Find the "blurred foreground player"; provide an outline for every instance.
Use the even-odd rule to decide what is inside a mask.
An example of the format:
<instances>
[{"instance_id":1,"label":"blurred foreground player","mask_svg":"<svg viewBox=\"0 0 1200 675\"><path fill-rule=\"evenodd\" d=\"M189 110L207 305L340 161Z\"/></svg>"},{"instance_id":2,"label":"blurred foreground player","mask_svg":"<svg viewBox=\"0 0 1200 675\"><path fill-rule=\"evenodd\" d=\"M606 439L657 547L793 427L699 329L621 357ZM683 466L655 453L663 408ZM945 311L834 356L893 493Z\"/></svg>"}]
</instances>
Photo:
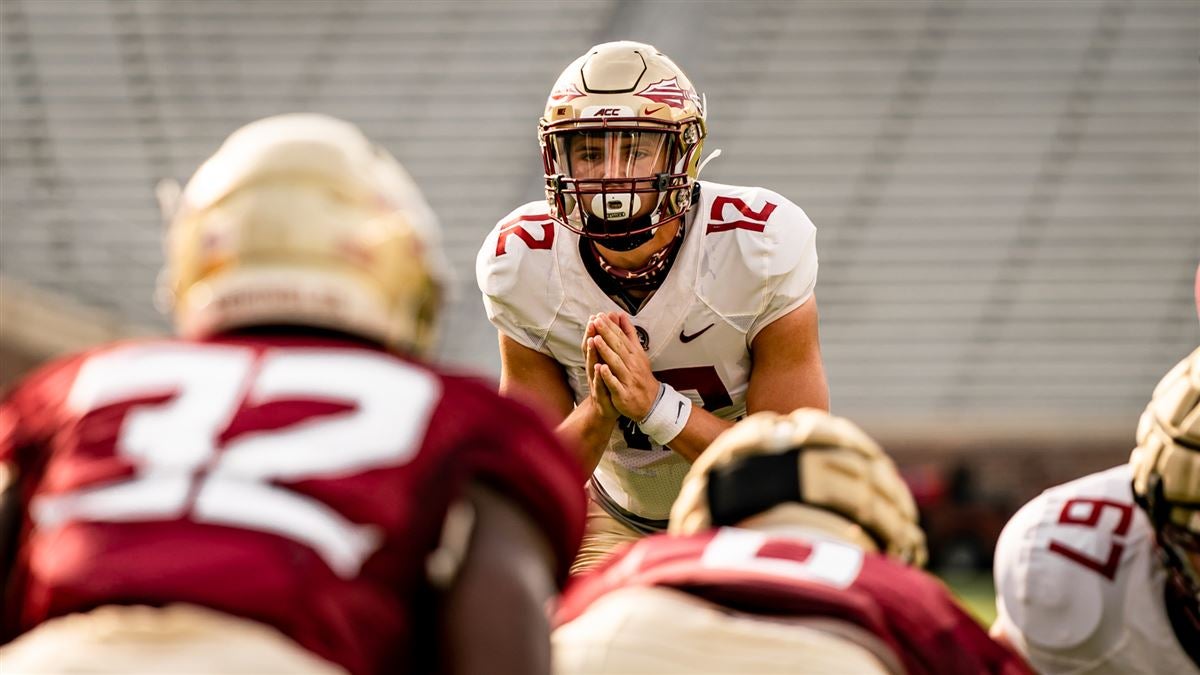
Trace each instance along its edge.
<instances>
[{"instance_id":1,"label":"blurred foreground player","mask_svg":"<svg viewBox=\"0 0 1200 675\"><path fill-rule=\"evenodd\" d=\"M1160 673L1179 675L1200 673L1200 389L1200 352L1199 348L1170 371L1158 385L1138 425L1137 444L1129 463L1051 488L1023 507L1006 526L997 546L995 566L998 616L992 634L1013 644L1040 672L1126 675Z\"/></svg>"},{"instance_id":2,"label":"blurred foreground player","mask_svg":"<svg viewBox=\"0 0 1200 675\"><path fill-rule=\"evenodd\" d=\"M319 115L287 115L255 122L234 133L188 184L170 225L165 280L180 338L110 345L48 365L15 389L3 404L0 457L15 476L15 496L21 520L14 554L6 559L5 637L15 640L0 650L2 672L538 673L550 669L546 603L565 576L581 536L585 502L581 470L530 410L498 397L485 383L443 374L410 358L429 349L443 268L435 218L403 168L348 123Z\"/></svg>"},{"instance_id":3,"label":"blurred foreground player","mask_svg":"<svg viewBox=\"0 0 1200 675\"><path fill-rule=\"evenodd\" d=\"M957 605L940 582L913 567L924 561L925 549L911 494L880 447L849 421L810 408L783 416L768 412L755 414L719 437L692 467L670 515L670 534L656 535L633 544L590 575L579 578L565 593L553 638L557 673L750 673L961 674L1029 672L1017 656L988 638L983 628Z\"/></svg>"}]
</instances>

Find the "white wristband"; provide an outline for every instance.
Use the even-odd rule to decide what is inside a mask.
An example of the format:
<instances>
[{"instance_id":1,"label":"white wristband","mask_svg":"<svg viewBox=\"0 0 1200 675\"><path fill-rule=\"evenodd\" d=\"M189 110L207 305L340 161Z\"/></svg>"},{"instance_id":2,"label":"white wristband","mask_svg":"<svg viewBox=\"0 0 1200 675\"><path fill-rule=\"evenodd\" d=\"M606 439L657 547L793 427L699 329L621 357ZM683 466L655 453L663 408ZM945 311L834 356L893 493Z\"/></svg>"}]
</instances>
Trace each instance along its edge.
<instances>
[{"instance_id":1,"label":"white wristband","mask_svg":"<svg viewBox=\"0 0 1200 675\"><path fill-rule=\"evenodd\" d=\"M692 401L666 383L660 383L658 395L647 416L638 423L639 428L655 443L664 447L679 434L686 424L692 411Z\"/></svg>"}]
</instances>

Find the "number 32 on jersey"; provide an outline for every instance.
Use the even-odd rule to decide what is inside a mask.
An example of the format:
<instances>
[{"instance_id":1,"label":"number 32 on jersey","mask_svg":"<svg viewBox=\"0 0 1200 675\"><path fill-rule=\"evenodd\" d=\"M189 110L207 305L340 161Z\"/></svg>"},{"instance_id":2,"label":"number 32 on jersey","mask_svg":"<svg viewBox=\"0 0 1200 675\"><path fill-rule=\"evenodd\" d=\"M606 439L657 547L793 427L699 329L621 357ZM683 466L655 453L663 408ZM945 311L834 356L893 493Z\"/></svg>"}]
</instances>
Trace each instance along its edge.
<instances>
[{"instance_id":1,"label":"number 32 on jersey","mask_svg":"<svg viewBox=\"0 0 1200 675\"><path fill-rule=\"evenodd\" d=\"M238 346L177 344L133 347L99 355L84 362L70 392L67 405L83 420L81 434L87 431L87 414L122 403L129 408L116 434L113 452L129 461L137 471L135 478L36 499L31 510L36 525L49 528L70 520L129 522L189 518L194 521L273 533L310 545L339 576L352 577L382 541L376 528L351 522L324 502L271 483L346 476L357 472L407 463L416 455L441 387L432 375L382 355L356 350L298 349L256 351ZM311 414L281 427L247 430L223 442L222 436L241 413L275 403L325 403L337 410L336 414Z\"/></svg>"}]
</instances>

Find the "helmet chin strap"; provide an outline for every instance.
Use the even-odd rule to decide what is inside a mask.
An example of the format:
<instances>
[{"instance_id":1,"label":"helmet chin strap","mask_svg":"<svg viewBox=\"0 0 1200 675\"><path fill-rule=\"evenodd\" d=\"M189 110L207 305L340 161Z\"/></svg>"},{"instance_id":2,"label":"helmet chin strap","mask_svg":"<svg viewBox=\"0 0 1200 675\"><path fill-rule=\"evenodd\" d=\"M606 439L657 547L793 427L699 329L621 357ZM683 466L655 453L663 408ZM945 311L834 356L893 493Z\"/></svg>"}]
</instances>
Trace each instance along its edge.
<instances>
[{"instance_id":1,"label":"helmet chin strap","mask_svg":"<svg viewBox=\"0 0 1200 675\"><path fill-rule=\"evenodd\" d=\"M598 239L592 239L593 243L597 242L604 247L615 251L626 252L637 248L652 240L658 228L656 227L636 234ZM588 213L586 231L601 233L605 232L608 221ZM649 224L649 216L642 217L632 220L628 229L638 229Z\"/></svg>"},{"instance_id":2,"label":"helmet chin strap","mask_svg":"<svg viewBox=\"0 0 1200 675\"><path fill-rule=\"evenodd\" d=\"M626 291L651 289L656 288L661 281L669 267L668 263L678 249L683 239L685 227L681 224L673 240L652 254L643 266L633 270L623 269L611 265L597 249L599 244L594 240L589 241L592 253L600 268L611 277ZM608 249L608 242L602 244Z\"/></svg>"}]
</instances>

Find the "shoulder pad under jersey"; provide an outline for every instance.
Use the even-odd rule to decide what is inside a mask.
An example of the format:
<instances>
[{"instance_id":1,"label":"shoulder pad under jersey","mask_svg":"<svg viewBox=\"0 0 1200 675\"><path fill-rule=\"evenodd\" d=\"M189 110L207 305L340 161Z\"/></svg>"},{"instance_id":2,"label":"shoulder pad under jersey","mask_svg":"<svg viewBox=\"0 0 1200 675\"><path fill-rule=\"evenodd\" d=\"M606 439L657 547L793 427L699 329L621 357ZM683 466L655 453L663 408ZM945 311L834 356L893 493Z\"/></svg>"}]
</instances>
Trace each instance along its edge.
<instances>
[{"instance_id":1,"label":"shoulder pad under jersey","mask_svg":"<svg viewBox=\"0 0 1200 675\"><path fill-rule=\"evenodd\" d=\"M801 208L776 192L761 187L745 187L703 182L697 224L705 228L705 250L706 262L702 263L698 287L701 298L723 316L748 333L748 341L762 327L807 300L813 293L817 277L816 228Z\"/></svg>"},{"instance_id":2,"label":"shoulder pad under jersey","mask_svg":"<svg viewBox=\"0 0 1200 675\"><path fill-rule=\"evenodd\" d=\"M484 241L477 255L476 276L489 320L509 337L530 348L542 351L550 328L563 302L564 291L557 263L555 246L561 232L549 216L545 201L536 201L521 206L500 220Z\"/></svg>"},{"instance_id":3,"label":"shoulder pad under jersey","mask_svg":"<svg viewBox=\"0 0 1200 675\"><path fill-rule=\"evenodd\" d=\"M1147 554L1152 531L1141 511L1132 501L1131 475L1127 466L1120 466L1049 489L1022 507L1004 528L997 545L994 564L999 620L1007 631L1017 631L1015 643L1053 652L1067 650L1089 643L1101 644L1119 638L1100 634L1120 629L1122 612L1128 575L1123 574L1135 556Z\"/></svg>"}]
</instances>

